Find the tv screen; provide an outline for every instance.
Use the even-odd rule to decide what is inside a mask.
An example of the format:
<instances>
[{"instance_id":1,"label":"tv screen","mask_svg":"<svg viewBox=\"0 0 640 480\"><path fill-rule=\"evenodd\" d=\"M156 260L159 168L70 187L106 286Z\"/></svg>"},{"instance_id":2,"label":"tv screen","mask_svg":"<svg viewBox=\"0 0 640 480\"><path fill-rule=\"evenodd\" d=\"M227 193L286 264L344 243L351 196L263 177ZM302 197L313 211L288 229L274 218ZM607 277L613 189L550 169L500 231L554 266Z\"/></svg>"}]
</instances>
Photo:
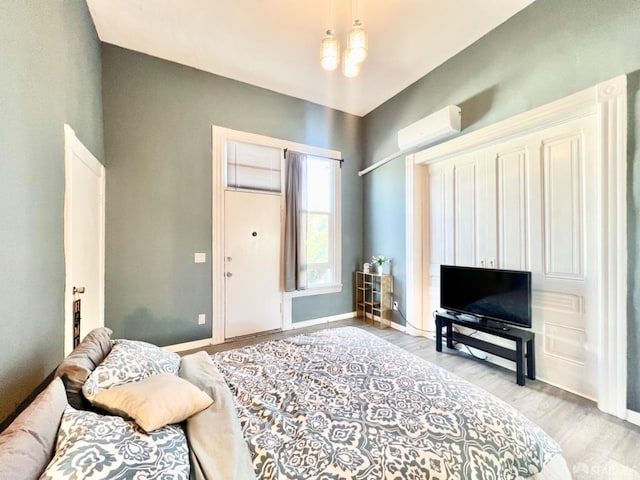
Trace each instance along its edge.
<instances>
[{"instance_id":1,"label":"tv screen","mask_svg":"<svg viewBox=\"0 0 640 480\"><path fill-rule=\"evenodd\" d=\"M531 328L531 272L441 265L440 288L440 305L442 309L456 313L470 314L482 319L486 319Z\"/></svg>"}]
</instances>

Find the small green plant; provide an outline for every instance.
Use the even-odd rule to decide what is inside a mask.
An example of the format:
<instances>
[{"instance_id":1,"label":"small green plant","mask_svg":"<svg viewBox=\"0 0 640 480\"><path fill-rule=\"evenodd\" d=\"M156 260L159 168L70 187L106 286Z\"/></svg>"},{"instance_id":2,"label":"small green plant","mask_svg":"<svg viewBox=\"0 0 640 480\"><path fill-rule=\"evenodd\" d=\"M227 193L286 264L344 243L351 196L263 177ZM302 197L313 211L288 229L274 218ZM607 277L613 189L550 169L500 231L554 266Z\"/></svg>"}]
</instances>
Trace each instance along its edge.
<instances>
[{"instance_id":1,"label":"small green plant","mask_svg":"<svg viewBox=\"0 0 640 480\"><path fill-rule=\"evenodd\" d=\"M391 263L391 259L385 257L381 255L376 255L372 257L372 264L378 266L382 266L387 263Z\"/></svg>"}]
</instances>

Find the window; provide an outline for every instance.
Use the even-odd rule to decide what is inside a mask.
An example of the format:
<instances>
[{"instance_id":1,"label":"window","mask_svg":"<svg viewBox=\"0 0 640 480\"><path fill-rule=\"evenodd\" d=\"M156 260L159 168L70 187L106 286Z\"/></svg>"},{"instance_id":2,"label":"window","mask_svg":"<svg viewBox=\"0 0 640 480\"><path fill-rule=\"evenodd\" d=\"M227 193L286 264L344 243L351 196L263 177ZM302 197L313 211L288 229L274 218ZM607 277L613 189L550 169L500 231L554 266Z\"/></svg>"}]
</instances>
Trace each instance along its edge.
<instances>
[{"instance_id":1,"label":"window","mask_svg":"<svg viewBox=\"0 0 640 480\"><path fill-rule=\"evenodd\" d=\"M302 183L304 187L303 200L301 207L306 226L306 237L303 241L306 256L305 260L307 275L307 289L321 288L335 285L341 282L338 250L340 246L340 239L336 236L338 215L336 197L339 175L339 166L338 162L315 156L307 155L306 160L305 177Z\"/></svg>"},{"instance_id":2,"label":"window","mask_svg":"<svg viewBox=\"0 0 640 480\"><path fill-rule=\"evenodd\" d=\"M226 188L281 193L281 166L282 150L278 148L235 141L226 141L225 145L226 155Z\"/></svg>"}]
</instances>

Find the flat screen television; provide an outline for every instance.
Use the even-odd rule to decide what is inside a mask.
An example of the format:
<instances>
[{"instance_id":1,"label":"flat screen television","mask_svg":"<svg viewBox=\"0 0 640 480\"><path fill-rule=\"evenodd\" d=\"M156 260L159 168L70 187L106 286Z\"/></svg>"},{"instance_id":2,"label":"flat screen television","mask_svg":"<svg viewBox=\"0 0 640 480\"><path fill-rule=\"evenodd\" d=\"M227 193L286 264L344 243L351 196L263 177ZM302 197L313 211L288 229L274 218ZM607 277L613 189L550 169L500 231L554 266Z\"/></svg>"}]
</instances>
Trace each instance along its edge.
<instances>
[{"instance_id":1,"label":"flat screen television","mask_svg":"<svg viewBox=\"0 0 640 480\"><path fill-rule=\"evenodd\" d=\"M530 328L532 324L531 311L531 272L521 271L441 265L440 276L440 308L451 313L471 315L482 321L490 321L515 325L522 327Z\"/></svg>"}]
</instances>

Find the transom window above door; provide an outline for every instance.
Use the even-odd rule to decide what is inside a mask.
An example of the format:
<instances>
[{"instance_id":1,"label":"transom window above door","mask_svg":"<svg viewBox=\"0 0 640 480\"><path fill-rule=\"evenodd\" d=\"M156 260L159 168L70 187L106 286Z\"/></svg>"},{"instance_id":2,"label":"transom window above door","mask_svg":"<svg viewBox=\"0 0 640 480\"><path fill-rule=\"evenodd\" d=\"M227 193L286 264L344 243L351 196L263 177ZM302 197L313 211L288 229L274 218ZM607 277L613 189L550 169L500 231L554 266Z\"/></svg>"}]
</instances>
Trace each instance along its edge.
<instances>
[{"instance_id":1,"label":"transom window above door","mask_svg":"<svg viewBox=\"0 0 640 480\"><path fill-rule=\"evenodd\" d=\"M225 141L225 187L234 189L281 193L282 187L282 149L268 146L236 141Z\"/></svg>"}]
</instances>

